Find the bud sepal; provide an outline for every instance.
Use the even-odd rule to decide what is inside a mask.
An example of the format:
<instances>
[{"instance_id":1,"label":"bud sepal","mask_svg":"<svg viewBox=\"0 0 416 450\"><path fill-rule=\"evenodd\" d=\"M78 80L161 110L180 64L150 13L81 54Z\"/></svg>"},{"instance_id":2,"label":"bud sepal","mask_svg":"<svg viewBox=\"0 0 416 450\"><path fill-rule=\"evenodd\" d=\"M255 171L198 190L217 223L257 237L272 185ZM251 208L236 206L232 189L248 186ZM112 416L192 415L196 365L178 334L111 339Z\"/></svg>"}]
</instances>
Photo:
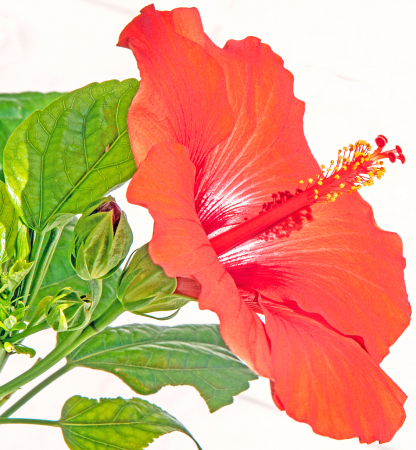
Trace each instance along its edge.
<instances>
[{"instance_id":1,"label":"bud sepal","mask_svg":"<svg viewBox=\"0 0 416 450\"><path fill-rule=\"evenodd\" d=\"M155 264L151 259L148 252L148 243L140 248L131 256L122 273L117 286L117 296L127 311L140 315L160 311L167 311L178 310L190 301L195 299L181 295L175 293L177 282L176 278L170 278L164 272L161 266Z\"/></svg>"}]
</instances>

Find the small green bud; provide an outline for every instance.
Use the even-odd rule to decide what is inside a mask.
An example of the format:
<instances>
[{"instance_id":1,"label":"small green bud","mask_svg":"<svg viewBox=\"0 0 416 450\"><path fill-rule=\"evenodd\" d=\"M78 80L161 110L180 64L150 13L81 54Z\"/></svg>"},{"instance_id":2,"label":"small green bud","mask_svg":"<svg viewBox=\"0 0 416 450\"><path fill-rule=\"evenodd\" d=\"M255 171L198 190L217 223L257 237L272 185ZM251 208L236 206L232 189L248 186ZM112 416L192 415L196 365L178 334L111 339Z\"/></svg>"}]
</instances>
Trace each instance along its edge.
<instances>
[{"instance_id":1,"label":"small green bud","mask_svg":"<svg viewBox=\"0 0 416 450\"><path fill-rule=\"evenodd\" d=\"M124 269L119 280L117 288L117 296L127 310L136 314L144 314L159 311L169 311L179 309L193 299L180 295L174 294L177 284L176 278L170 278L164 272L161 266L154 264L149 255L148 250L148 245L146 244L135 252Z\"/></svg>"},{"instance_id":2,"label":"small green bud","mask_svg":"<svg viewBox=\"0 0 416 450\"><path fill-rule=\"evenodd\" d=\"M93 201L86 209L74 228L73 238L69 247L69 256L72 267L83 280L102 279L111 276L120 266L127 255L133 240L133 236L125 214L120 209L111 196Z\"/></svg>"},{"instance_id":3,"label":"small green bud","mask_svg":"<svg viewBox=\"0 0 416 450\"><path fill-rule=\"evenodd\" d=\"M73 290L72 288L67 287L62 289L54 296L50 296L46 297L39 302L29 327L33 326L43 321L45 318L49 325L56 331L72 331L80 328L84 328L89 322L91 318L91 311L92 301L90 296Z\"/></svg>"}]
</instances>

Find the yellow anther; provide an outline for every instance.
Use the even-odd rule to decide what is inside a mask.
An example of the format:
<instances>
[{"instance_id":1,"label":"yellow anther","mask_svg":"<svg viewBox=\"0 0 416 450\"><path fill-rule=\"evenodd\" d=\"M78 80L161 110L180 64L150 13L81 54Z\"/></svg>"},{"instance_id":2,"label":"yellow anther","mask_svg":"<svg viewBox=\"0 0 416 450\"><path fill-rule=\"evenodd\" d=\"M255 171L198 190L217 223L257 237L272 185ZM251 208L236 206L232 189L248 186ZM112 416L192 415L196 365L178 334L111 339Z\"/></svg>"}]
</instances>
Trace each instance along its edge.
<instances>
[{"instance_id":1,"label":"yellow anther","mask_svg":"<svg viewBox=\"0 0 416 450\"><path fill-rule=\"evenodd\" d=\"M356 189L356 186L352 186L351 189L353 191L357 190Z\"/></svg>"},{"instance_id":2,"label":"yellow anther","mask_svg":"<svg viewBox=\"0 0 416 450\"><path fill-rule=\"evenodd\" d=\"M339 192L338 195L340 196L344 193L341 192Z\"/></svg>"},{"instance_id":3,"label":"yellow anther","mask_svg":"<svg viewBox=\"0 0 416 450\"><path fill-rule=\"evenodd\" d=\"M300 180L299 183L302 184L305 182L302 180Z\"/></svg>"},{"instance_id":4,"label":"yellow anther","mask_svg":"<svg viewBox=\"0 0 416 450\"><path fill-rule=\"evenodd\" d=\"M313 181L312 177L311 179L310 177L308 180L308 183L312 183Z\"/></svg>"},{"instance_id":5,"label":"yellow anther","mask_svg":"<svg viewBox=\"0 0 416 450\"><path fill-rule=\"evenodd\" d=\"M352 192L351 190L347 190L349 191L347 192L349 195L353 193Z\"/></svg>"},{"instance_id":6,"label":"yellow anther","mask_svg":"<svg viewBox=\"0 0 416 450\"><path fill-rule=\"evenodd\" d=\"M323 184L321 180L320 179L317 183L318 185L322 185Z\"/></svg>"},{"instance_id":7,"label":"yellow anther","mask_svg":"<svg viewBox=\"0 0 416 450\"><path fill-rule=\"evenodd\" d=\"M326 194L327 199L331 198L331 194L329 193Z\"/></svg>"},{"instance_id":8,"label":"yellow anther","mask_svg":"<svg viewBox=\"0 0 416 450\"><path fill-rule=\"evenodd\" d=\"M317 189L314 190L315 194L318 194L319 193Z\"/></svg>"},{"instance_id":9,"label":"yellow anther","mask_svg":"<svg viewBox=\"0 0 416 450\"><path fill-rule=\"evenodd\" d=\"M346 185L342 183L338 186L341 188L344 188L345 186Z\"/></svg>"},{"instance_id":10,"label":"yellow anther","mask_svg":"<svg viewBox=\"0 0 416 450\"><path fill-rule=\"evenodd\" d=\"M361 178L358 176L356 179L357 182L361 181Z\"/></svg>"},{"instance_id":11,"label":"yellow anther","mask_svg":"<svg viewBox=\"0 0 416 450\"><path fill-rule=\"evenodd\" d=\"M322 164L321 167L321 169L324 169L325 167L326 166Z\"/></svg>"},{"instance_id":12,"label":"yellow anther","mask_svg":"<svg viewBox=\"0 0 416 450\"><path fill-rule=\"evenodd\" d=\"M318 199L318 195L315 195L314 199L315 197L315 200Z\"/></svg>"},{"instance_id":13,"label":"yellow anther","mask_svg":"<svg viewBox=\"0 0 416 450\"><path fill-rule=\"evenodd\" d=\"M369 173L370 177L373 177L374 175L374 174L371 170Z\"/></svg>"},{"instance_id":14,"label":"yellow anther","mask_svg":"<svg viewBox=\"0 0 416 450\"><path fill-rule=\"evenodd\" d=\"M341 167L345 170L347 170L347 167L348 166L344 165Z\"/></svg>"},{"instance_id":15,"label":"yellow anther","mask_svg":"<svg viewBox=\"0 0 416 450\"><path fill-rule=\"evenodd\" d=\"M331 165L333 165L334 164L334 160L331 160Z\"/></svg>"},{"instance_id":16,"label":"yellow anther","mask_svg":"<svg viewBox=\"0 0 416 450\"><path fill-rule=\"evenodd\" d=\"M335 192L333 195L333 197L336 197L334 198L338 197L338 193Z\"/></svg>"},{"instance_id":17,"label":"yellow anther","mask_svg":"<svg viewBox=\"0 0 416 450\"><path fill-rule=\"evenodd\" d=\"M341 177L338 175L339 174L335 175L335 177L333 178L338 179Z\"/></svg>"},{"instance_id":18,"label":"yellow anther","mask_svg":"<svg viewBox=\"0 0 416 450\"><path fill-rule=\"evenodd\" d=\"M331 199L332 203L333 202L337 199L334 197L332 198Z\"/></svg>"},{"instance_id":19,"label":"yellow anther","mask_svg":"<svg viewBox=\"0 0 416 450\"><path fill-rule=\"evenodd\" d=\"M369 183L365 182L364 181L363 186L367 186L368 184Z\"/></svg>"},{"instance_id":20,"label":"yellow anther","mask_svg":"<svg viewBox=\"0 0 416 450\"><path fill-rule=\"evenodd\" d=\"M337 167L335 167L335 171L337 171L338 173L339 169L338 167Z\"/></svg>"},{"instance_id":21,"label":"yellow anther","mask_svg":"<svg viewBox=\"0 0 416 450\"><path fill-rule=\"evenodd\" d=\"M339 154L343 153L342 152L339 148L338 153Z\"/></svg>"},{"instance_id":22,"label":"yellow anther","mask_svg":"<svg viewBox=\"0 0 416 450\"><path fill-rule=\"evenodd\" d=\"M361 185L358 185L357 188L359 191L361 189Z\"/></svg>"}]
</instances>

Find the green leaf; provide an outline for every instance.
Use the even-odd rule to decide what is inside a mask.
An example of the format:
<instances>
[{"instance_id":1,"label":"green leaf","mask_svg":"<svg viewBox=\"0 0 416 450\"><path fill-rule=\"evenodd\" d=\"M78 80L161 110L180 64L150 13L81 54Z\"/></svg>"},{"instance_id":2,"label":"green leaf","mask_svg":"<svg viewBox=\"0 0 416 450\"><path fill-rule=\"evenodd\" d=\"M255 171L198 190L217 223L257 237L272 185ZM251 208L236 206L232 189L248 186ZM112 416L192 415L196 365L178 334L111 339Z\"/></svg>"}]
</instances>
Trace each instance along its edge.
<instances>
[{"instance_id":1,"label":"green leaf","mask_svg":"<svg viewBox=\"0 0 416 450\"><path fill-rule=\"evenodd\" d=\"M80 213L93 200L104 195L122 184L132 176L136 168L131 150L127 127L127 112L133 98L137 91L139 82L133 78L122 82L115 80L91 84L62 96L41 111L36 111L21 124L11 135L4 152L4 171L10 193L21 216L29 227L38 231L51 228L57 220L65 220L72 215Z\"/></svg>"},{"instance_id":2,"label":"green leaf","mask_svg":"<svg viewBox=\"0 0 416 450\"><path fill-rule=\"evenodd\" d=\"M1 275L1 283L2 285L0 289L0 293L7 289L12 293L16 289L26 276L29 272L34 262L29 262L22 260L20 260L15 262L6 275Z\"/></svg>"},{"instance_id":3,"label":"green leaf","mask_svg":"<svg viewBox=\"0 0 416 450\"><path fill-rule=\"evenodd\" d=\"M13 255L15 243L18 235L18 213L7 191L6 185L0 180L0 264L7 260Z\"/></svg>"},{"instance_id":4,"label":"green leaf","mask_svg":"<svg viewBox=\"0 0 416 450\"><path fill-rule=\"evenodd\" d=\"M0 180L4 181L3 166L3 152L7 141L12 133L22 122L25 119L36 110L46 107L50 103L62 95L62 93L53 92L49 93L27 92L15 94L0 94Z\"/></svg>"},{"instance_id":5,"label":"green leaf","mask_svg":"<svg viewBox=\"0 0 416 450\"><path fill-rule=\"evenodd\" d=\"M33 349L29 347L25 346L21 344L12 344L9 342L5 342L3 343L5 351L9 353L14 353L27 355L31 358L32 358L36 355L36 351Z\"/></svg>"},{"instance_id":6,"label":"green leaf","mask_svg":"<svg viewBox=\"0 0 416 450\"><path fill-rule=\"evenodd\" d=\"M100 401L79 396L73 396L65 403L59 423L62 429L65 442L71 450L139 450L145 448L155 439L165 434L175 431L179 431L186 434L193 439L199 450L201 448L186 428L175 418L160 408L148 402L138 398L126 400L121 398L113 399L100 399Z\"/></svg>"},{"instance_id":7,"label":"green leaf","mask_svg":"<svg viewBox=\"0 0 416 450\"><path fill-rule=\"evenodd\" d=\"M68 257L68 248L71 241L74 227L76 223L76 219L74 219L64 228L49 267L37 296L32 303L27 313L27 321L32 318L37 306L42 299L48 296L54 296L57 292L66 287L70 287L85 294L89 294L89 285L87 281L80 279L72 267ZM103 290L101 299L92 316L92 320L98 317L106 309L116 296L116 286L120 273L118 270L115 274L103 281Z\"/></svg>"},{"instance_id":8,"label":"green leaf","mask_svg":"<svg viewBox=\"0 0 416 450\"><path fill-rule=\"evenodd\" d=\"M114 374L126 383L137 393L146 395L155 393L165 385L190 385L195 387L207 403L211 413L233 402L233 397L250 387L248 381L258 377L229 351L221 337L217 325L186 325L171 327L132 324L120 327L109 328L85 342L67 357L69 366L80 366L107 371Z\"/></svg>"}]
</instances>

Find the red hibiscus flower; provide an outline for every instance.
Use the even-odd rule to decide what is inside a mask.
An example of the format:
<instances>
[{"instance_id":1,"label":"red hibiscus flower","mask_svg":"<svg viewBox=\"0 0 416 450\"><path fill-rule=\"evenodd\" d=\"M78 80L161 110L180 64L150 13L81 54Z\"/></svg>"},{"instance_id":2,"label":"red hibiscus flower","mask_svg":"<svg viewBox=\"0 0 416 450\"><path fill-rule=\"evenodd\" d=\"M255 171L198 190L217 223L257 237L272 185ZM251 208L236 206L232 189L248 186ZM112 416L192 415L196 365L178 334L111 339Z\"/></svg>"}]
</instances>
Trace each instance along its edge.
<instances>
[{"instance_id":1,"label":"red hibiscus flower","mask_svg":"<svg viewBox=\"0 0 416 450\"><path fill-rule=\"evenodd\" d=\"M377 137L378 148L373 152L365 141L344 149L328 170L321 171L309 149L303 133L304 104L293 96L293 75L283 68L283 60L257 38L249 37L241 41L228 41L224 48L217 47L204 32L198 11L194 8L160 12L148 5L121 33L119 45L132 49L140 70L141 85L129 111L129 132L138 169L128 188L128 201L148 208L155 221L154 234L148 249L153 261L162 266L168 275L179 279L178 290L198 297L200 308L215 311L220 319L221 332L230 349L259 374L271 380L272 395L276 405L296 420L309 423L315 432L338 439L359 437L361 442L389 441L404 422L405 393L377 366L409 323L410 312L403 276L404 262L400 236L378 229L371 208L355 191L384 174L383 158L405 160L399 147L389 152L383 151L386 138Z\"/></svg>"}]
</instances>

